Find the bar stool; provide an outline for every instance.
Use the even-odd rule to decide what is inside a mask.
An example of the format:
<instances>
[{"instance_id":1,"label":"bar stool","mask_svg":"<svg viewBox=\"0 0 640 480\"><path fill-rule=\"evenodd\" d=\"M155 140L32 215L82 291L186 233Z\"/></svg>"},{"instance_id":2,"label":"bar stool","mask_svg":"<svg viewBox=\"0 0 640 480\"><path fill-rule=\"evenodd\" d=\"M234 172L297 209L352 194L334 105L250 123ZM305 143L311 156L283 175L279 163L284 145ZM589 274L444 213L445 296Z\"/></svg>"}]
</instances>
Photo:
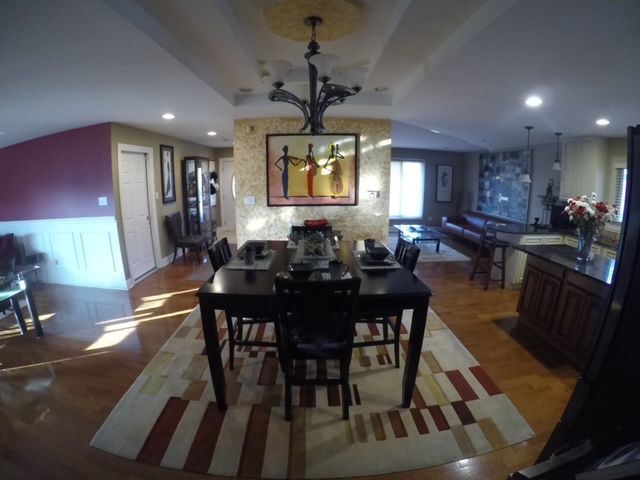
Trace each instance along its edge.
<instances>
[{"instance_id":1,"label":"bar stool","mask_svg":"<svg viewBox=\"0 0 640 480\"><path fill-rule=\"evenodd\" d=\"M506 248L510 245L507 241L499 240L493 235L485 235L480 238L480 243L478 251L474 260L473 268L470 277L470 281L473 281L475 274L479 273L486 274L484 285L484 290L487 291L491 276L491 271L494 266L501 270L501 288L505 289L505 274ZM500 260L495 261L495 252L497 248L501 250ZM489 253L483 256L484 251Z\"/></svg>"}]
</instances>

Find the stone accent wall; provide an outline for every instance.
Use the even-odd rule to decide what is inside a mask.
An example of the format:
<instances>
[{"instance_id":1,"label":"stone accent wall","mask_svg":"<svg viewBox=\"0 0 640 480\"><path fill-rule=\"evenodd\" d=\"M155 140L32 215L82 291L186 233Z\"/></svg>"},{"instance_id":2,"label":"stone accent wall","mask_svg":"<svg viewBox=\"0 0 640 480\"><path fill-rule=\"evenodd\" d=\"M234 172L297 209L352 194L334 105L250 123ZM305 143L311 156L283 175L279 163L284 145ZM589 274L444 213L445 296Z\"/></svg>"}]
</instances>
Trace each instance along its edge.
<instances>
[{"instance_id":1,"label":"stone accent wall","mask_svg":"<svg viewBox=\"0 0 640 480\"><path fill-rule=\"evenodd\" d=\"M346 118L325 119L325 124L331 133L355 133L360 135L360 152L358 162L358 202L357 206L267 207L266 152L266 135L278 133L297 133L302 123L302 118L255 118L235 120L235 134L234 157L236 181L236 208L237 240L239 245L250 239L264 240L273 239L285 239L291 224L300 224L306 219L327 218L334 228L341 231L345 240L357 240L367 238L378 238L386 241L388 237L389 207L389 186L391 151L391 120ZM380 191L379 198L369 198L368 191ZM255 204L245 204L245 197L255 197Z\"/></svg>"}]
</instances>

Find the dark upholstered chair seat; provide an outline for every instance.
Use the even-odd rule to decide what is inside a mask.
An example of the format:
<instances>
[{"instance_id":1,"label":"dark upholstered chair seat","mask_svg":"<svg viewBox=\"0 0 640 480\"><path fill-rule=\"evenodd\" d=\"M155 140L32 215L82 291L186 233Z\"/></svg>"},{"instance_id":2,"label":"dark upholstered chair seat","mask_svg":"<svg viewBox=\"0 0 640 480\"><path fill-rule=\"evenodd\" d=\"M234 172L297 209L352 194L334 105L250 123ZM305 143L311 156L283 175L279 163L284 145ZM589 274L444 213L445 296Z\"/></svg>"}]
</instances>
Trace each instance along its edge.
<instances>
[{"instance_id":1,"label":"dark upholstered chair seat","mask_svg":"<svg viewBox=\"0 0 640 480\"><path fill-rule=\"evenodd\" d=\"M174 254L172 262L175 262L177 254L177 249L181 248L186 261L186 249L198 252L198 259L201 263L201 254L207 247L212 240L211 235L191 235L185 236L183 233L181 212L177 212L170 215L165 216L165 223L167 227L167 231L170 239L174 246Z\"/></svg>"}]
</instances>

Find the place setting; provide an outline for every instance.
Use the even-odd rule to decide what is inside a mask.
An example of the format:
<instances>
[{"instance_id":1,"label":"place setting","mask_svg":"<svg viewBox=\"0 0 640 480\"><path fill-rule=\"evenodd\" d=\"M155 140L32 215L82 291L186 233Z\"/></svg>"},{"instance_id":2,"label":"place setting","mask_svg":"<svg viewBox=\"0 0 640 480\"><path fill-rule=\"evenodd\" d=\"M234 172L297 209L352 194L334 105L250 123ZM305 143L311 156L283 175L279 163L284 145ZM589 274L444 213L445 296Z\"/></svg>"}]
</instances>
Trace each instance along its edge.
<instances>
[{"instance_id":1,"label":"place setting","mask_svg":"<svg viewBox=\"0 0 640 480\"><path fill-rule=\"evenodd\" d=\"M269 270L275 258L276 254L275 250L267 248L267 243L263 241L248 241L239 251L237 255L231 258L224 268L232 270Z\"/></svg>"},{"instance_id":2,"label":"place setting","mask_svg":"<svg viewBox=\"0 0 640 480\"><path fill-rule=\"evenodd\" d=\"M395 257L384 244L374 239L366 239L364 242L364 249L359 249L354 252L354 257L358 266L362 270L390 270L402 268Z\"/></svg>"}]
</instances>

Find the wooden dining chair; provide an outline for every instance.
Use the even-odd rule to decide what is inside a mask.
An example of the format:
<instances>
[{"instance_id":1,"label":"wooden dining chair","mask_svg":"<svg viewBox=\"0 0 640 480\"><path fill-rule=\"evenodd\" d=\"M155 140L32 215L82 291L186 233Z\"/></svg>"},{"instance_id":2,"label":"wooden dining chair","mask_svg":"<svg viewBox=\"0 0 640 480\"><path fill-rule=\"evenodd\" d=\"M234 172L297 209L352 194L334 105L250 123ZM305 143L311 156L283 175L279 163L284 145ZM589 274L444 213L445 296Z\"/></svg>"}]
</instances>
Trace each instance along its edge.
<instances>
[{"instance_id":1,"label":"wooden dining chair","mask_svg":"<svg viewBox=\"0 0 640 480\"><path fill-rule=\"evenodd\" d=\"M411 245L411 242L408 241L401 237L399 237L397 242L396 249L395 247L394 255L396 259L399 263L401 262L405 252L408 245Z\"/></svg>"},{"instance_id":2,"label":"wooden dining chair","mask_svg":"<svg viewBox=\"0 0 640 480\"><path fill-rule=\"evenodd\" d=\"M208 248L208 255L215 274L218 270L229 261L225 257L222 248L217 244L220 242L216 242L216 243Z\"/></svg>"},{"instance_id":3,"label":"wooden dining chair","mask_svg":"<svg viewBox=\"0 0 640 480\"><path fill-rule=\"evenodd\" d=\"M217 242L216 243L218 244L225 259L225 262L227 262L232 258L232 254L229 243L228 242L227 237L223 237Z\"/></svg>"},{"instance_id":4,"label":"wooden dining chair","mask_svg":"<svg viewBox=\"0 0 640 480\"><path fill-rule=\"evenodd\" d=\"M382 326L382 340L376 340L355 342L353 346L360 347L394 344L394 361L396 369L400 367L400 340L403 311L376 311L372 312L363 312L357 322ZM413 272L415 269L420 252L420 248L416 245L403 239L398 240L404 242L399 250L397 246L395 255L399 263L405 268ZM389 339L389 331L390 327L393 331L393 337Z\"/></svg>"},{"instance_id":5,"label":"wooden dining chair","mask_svg":"<svg viewBox=\"0 0 640 480\"><path fill-rule=\"evenodd\" d=\"M277 347L276 342L263 340L249 340L250 329L247 333L247 338L245 338L245 326L249 326L270 323L274 322L267 311L265 316L256 317L254 312L249 312L238 309L232 310L225 310L225 314L228 333L229 355L229 368L233 371L234 365L235 351L236 347L251 346L258 346ZM226 237L218 241L208 249L209 257L215 273L230 260L232 256Z\"/></svg>"},{"instance_id":6,"label":"wooden dining chair","mask_svg":"<svg viewBox=\"0 0 640 480\"><path fill-rule=\"evenodd\" d=\"M352 353L354 323L357 317L357 303L361 279L357 277L337 280L297 280L282 276L275 279L275 284L277 303L277 315L276 324L278 344L278 352L285 379L285 420L290 421L292 413L292 385L317 385L340 384L342 393L342 416L345 420L349 418L350 391L349 384L349 371ZM337 378L319 377L307 378L303 373L306 369L295 368L297 362L322 359L337 359L339 363L339 374Z\"/></svg>"}]
</instances>

